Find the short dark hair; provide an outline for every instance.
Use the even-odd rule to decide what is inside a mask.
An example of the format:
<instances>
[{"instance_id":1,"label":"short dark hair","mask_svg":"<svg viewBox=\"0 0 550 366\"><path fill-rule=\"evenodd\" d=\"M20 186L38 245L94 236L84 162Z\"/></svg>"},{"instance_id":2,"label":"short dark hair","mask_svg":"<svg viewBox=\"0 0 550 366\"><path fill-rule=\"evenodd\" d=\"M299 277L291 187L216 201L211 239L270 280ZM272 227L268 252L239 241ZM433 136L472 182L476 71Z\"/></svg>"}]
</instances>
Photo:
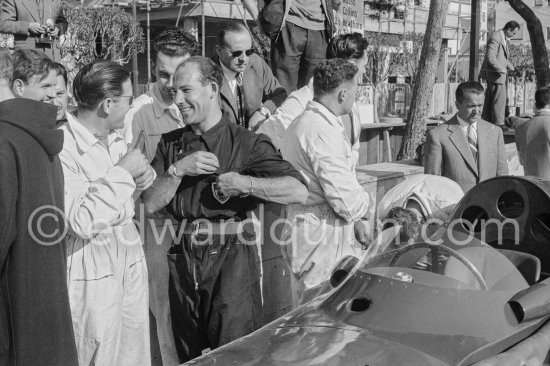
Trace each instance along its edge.
<instances>
[{"instance_id":1,"label":"short dark hair","mask_svg":"<svg viewBox=\"0 0 550 366\"><path fill-rule=\"evenodd\" d=\"M355 31L354 33L340 34L335 36L330 43L327 49L327 58L331 59L336 58L340 58L348 60L351 59L359 59L363 57L369 45L368 40L359 33Z\"/></svg>"},{"instance_id":2,"label":"short dark hair","mask_svg":"<svg viewBox=\"0 0 550 366\"><path fill-rule=\"evenodd\" d=\"M115 98L122 95L122 84L126 81L130 79L130 73L122 66L112 61L102 60L97 60L81 68L73 81L73 95L75 100L80 108L89 109L95 109L101 101L107 98Z\"/></svg>"},{"instance_id":3,"label":"short dark hair","mask_svg":"<svg viewBox=\"0 0 550 366\"><path fill-rule=\"evenodd\" d=\"M55 70L55 63L43 52L32 49L19 49L12 54L13 72L12 82L18 79L22 81L27 85L34 76L39 76L41 81L45 79L51 71Z\"/></svg>"},{"instance_id":4,"label":"short dark hair","mask_svg":"<svg viewBox=\"0 0 550 366\"><path fill-rule=\"evenodd\" d=\"M64 80L66 87L68 82L68 77L66 69L62 64L55 62L55 68L57 75L58 76L62 76Z\"/></svg>"},{"instance_id":5,"label":"short dark hair","mask_svg":"<svg viewBox=\"0 0 550 366\"><path fill-rule=\"evenodd\" d=\"M535 106L539 109L541 109L548 105L550 105L550 87L546 86L548 87L543 87L538 89L535 93Z\"/></svg>"},{"instance_id":6,"label":"short dark hair","mask_svg":"<svg viewBox=\"0 0 550 366\"><path fill-rule=\"evenodd\" d=\"M477 94L481 94L485 92L483 87L479 82L475 81L465 81L467 82L460 83L457 88L455 94L455 98L458 103L462 102L466 93L472 92Z\"/></svg>"},{"instance_id":7,"label":"short dark hair","mask_svg":"<svg viewBox=\"0 0 550 366\"><path fill-rule=\"evenodd\" d=\"M344 82L351 80L356 76L358 69L356 65L340 58L335 58L337 59L324 60L319 63L315 68L313 72L313 80L314 94L322 95L331 93Z\"/></svg>"},{"instance_id":8,"label":"short dark hair","mask_svg":"<svg viewBox=\"0 0 550 366\"><path fill-rule=\"evenodd\" d=\"M397 224L402 226L402 229L400 231L400 243L405 243L412 239L414 241L420 236L422 227L416 215L412 210L398 206L391 208L385 219L385 223L383 229L384 230L394 226Z\"/></svg>"},{"instance_id":9,"label":"short dark hair","mask_svg":"<svg viewBox=\"0 0 550 366\"><path fill-rule=\"evenodd\" d=\"M243 23L239 22L224 22L221 26L217 34L216 39L216 44L220 46L226 46L225 39L225 34L231 32L236 33L240 33L242 32L250 34L249 30Z\"/></svg>"},{"instance_id":10,"label":"short dark hair","mask_svg":"<svg viewBox=\"0 0 550 366\"><path fill-rule=\"evenodd\" d=\"M154 38L152 49L152 60L156 60L159 52L171 57L190 55L190 56L197 55L199 52L198 48L199 44L190 33L178 28L171 28L163 31Z\"/></svg>"},{"instance_id":11,"label":"short dark hair","mask_svg":"<svg viewBox=\"0 0 550 366\"><path fill-rule=\"evenodd\" d=\"M200 73L200 81L203 85L207 85L208 83L213 82L217 84L220 89L223 84L223 73L221 68L219 65L209 58L204 57L200 56L194 56L187 59L180 64L176 69L176 73L184 66L191 63L197 65Z\"/></svg>"},{"instance_id":12,"label":"short dark hair","mask_svg":"<svg viewBox=\"0 0 550 366\"><path fill-rule=\"evenodd\" d=\"M518 29L520 29L520 26L518 22L512 20L512 21L507 22L504 26L503 29L513 30L517 28Z\"/></svg>"},{"instance_id":13,"label":"short dark hair","mask_svg":"<svg viewBox=\"0 0 550 366\"><path fill-rule=\"evenodd\" d=\"M12 78L13 72L13 65L9 51L7 48L0 48L0 79L6 81L11 85Z\"/></svg>"}]
</instances>

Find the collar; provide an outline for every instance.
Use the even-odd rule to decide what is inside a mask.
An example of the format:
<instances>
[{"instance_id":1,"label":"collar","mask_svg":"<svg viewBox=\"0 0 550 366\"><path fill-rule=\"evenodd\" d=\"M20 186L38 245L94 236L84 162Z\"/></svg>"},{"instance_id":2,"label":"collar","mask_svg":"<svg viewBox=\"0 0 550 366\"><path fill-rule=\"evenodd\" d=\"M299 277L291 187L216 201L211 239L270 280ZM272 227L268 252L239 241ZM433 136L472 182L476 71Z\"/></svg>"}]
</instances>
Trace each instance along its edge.
<instances>
[{"instance_id":1,"label":"collar","mask_svg":"<svg viewBox=\"0 0 550 366\"><path fill-rule=\"evenodd\" d=\"M329 123L331 125L343 131L345 130L344 126L340 118L336 116L322 104L312 100L313 101L309 101L306 107L306 110L311 110L322 115Z\"/></svg>"},{"instance_id":2,"label":"collar","mask_svg":"<svg viewBox=\"0 0 550 366\"><path fill-rule=\"evenodd\" d=\"M171 111L175 108L177 109L177 108L174 103L173 103L169 105L164 102L159 86L155 83L152 88L152 98L153 102L152 104L154 113L156 118L161 118L164 113L167 109Z\"/></svg>"},{"instance_id":3,"label":"collar","mask_svg":"<svg viewBox=\"0 0 550 366\"><path fill-rule=\"evenodd\" d=\"M231 70L224 66L220 59L219 63L222 69L223 73L226 78L228 82L230 82L236 78L237 72Z\"/></svg>"},{"instance_id":4,"label":"collar","mask_svg":"<svg viewBox=\"0 0 550 366\"><path fill-rule=\"evenodd\" d=\"M505 32L504 34L504 29L501 29L502 34L503 38L505 41L506 42L510 41L509 40L509 38L507 38Z\"/></svg>"},{"instance_id":5,"label":"collar","mask_svg":"<svg viewBox=\"0 0 550 366\"><path fill-rule=\"evenodd\" d=\"M550 115L550 109L544 108L540 109L538 109L535 115L535 116L544 115Z\"/></svg>"},{"instance_id":6,"label":"collar","mask_svg":"<svg viewBox=\"0 0 550 366\"><path fill-rule=\"evenodd\" d=\"M203 140L211 148L220 141L220 136L225 130L228 127L229 123L226 118L222 116L219 122L209 129L200 135L196 135L192 130L190 126L185 127L186 131L187 131L198 138Z\"/></svg>"},{"instance_id":7,"label":"collar","mask_svg":"<svg viewBox=\"0 0 550 366\"><path fill-rule=\"evenodd\" d=\"M69 129L72 133L76 143L79 149L85 153L92 147L100 141L76 118L76 117L69 113L67 113L67 123L70 128ZM121 134L118 130L113 130L109 137L109 144L113 140L112 136L114 133L114 140L122 139L123 138Z\"/></svg>"},{"instance_id":8,"label":"collar","mask_svg":"<svg viewBox=\"0 0 550 366\"><path fill-rule=\"evenodd\" d=\"M459 117L458 114L456 116L459 124L463 129L467 129L468 128L470 124ZM471 124L473 128L477 130L477 122L475 122Z\"/></svg>"}]
</instances>

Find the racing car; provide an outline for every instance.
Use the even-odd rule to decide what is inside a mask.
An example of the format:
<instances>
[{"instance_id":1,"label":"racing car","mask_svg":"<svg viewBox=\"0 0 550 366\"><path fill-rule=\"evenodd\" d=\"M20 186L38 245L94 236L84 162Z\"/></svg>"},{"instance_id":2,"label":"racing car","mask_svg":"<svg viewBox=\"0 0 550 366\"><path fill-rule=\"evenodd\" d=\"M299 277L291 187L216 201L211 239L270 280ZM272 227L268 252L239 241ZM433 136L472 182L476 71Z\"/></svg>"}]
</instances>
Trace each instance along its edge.
<instances>
[{"instance_id":1,"label":"racing car","mask_svg":"<svg viewBox=\"0 0 550 366\"><path fill-rule=\"evenodd\" d=\"M365 255L362 260L347 257L335 268L330 279L332 290L252 333L189 362L185 365L252 365L273 366L277 365L408 366L456 366L469 365L505 351L535 333L550 318L550 248L550 182L530 177L498 177L483 182L468 192L459 203L450 219L428 240L402 245L376 255Z\"/></svg>"}]
</instances>

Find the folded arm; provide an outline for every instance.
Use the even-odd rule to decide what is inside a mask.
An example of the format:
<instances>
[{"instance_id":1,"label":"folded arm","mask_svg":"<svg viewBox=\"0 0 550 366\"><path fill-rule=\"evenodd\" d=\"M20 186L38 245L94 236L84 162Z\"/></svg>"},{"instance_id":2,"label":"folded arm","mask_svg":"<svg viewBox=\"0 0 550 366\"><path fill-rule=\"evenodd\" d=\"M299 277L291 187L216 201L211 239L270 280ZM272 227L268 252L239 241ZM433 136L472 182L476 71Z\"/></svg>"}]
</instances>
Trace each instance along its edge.
<instances>
[{"instance_id":1,"label":"folded arm","mask_svg":"<svg viewBox=\"0 0 550 366\"><path fill-rule=\"evenodd\" d=\"M70 229L77 236L84 239L90 239L106 228L115 225L133 217L133 209L127 209L127 204L136 188L134 180L127 170L118 166L113 166L102 176L90 182L79 167L77 161L65 150L59 154L63 169L65 184L65 204L66 218Z\"/></svg>"}]
</instances>

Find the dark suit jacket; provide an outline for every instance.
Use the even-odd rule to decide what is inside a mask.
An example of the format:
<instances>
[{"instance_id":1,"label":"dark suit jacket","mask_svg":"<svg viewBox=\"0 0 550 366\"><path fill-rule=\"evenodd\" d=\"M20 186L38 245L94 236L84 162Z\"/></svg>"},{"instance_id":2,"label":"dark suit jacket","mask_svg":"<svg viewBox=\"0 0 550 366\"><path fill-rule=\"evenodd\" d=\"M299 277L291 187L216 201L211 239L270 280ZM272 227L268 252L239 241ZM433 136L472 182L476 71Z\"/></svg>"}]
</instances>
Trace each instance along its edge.
<instances>
[{"instance_id":1,"label":"dark suit jacket","mask_svg":"<svg viewBox=\"0 0 550 366\"><path fill-rule=\"evenodd\" d=\"M530 175L550 180L550 111L543 110L538 112L536 116L530 120L520 125L516 128L516 143L519 159L524 168L525 175Z\"/></svg>"},{"instance_id":2,"label":"dark suit jacket","mask_svg":"<svg viewBox=\"0 0 550 366\"><path fill-rule=\"evenodd\" d=\"M485 121L481 120L477 123L478 145L478 164L475 162L466 138L455 115L447 122L428 132L425 145L424 168L424 173L444 176L453 180L466 192L480 182L496 176L508 175L508 169L505 149L502 130L498 127Z\"/></svg>"},{"instance_id":3,"label":"dark suit jacket","mask_svg":"<svg viewBox=\"0 0 550 366\"><path fill-rule=\"evenodd\" d=\"M35 0L3 0L1 5L0 14L0 33L14 34L14 49L35 49L35 37L28 34L28 27L29 23L36 22L45 25L48 18L53 20L60 30L61 35L67 30L67 21L64 17L60 0L40 0L40 7ZM43 51L50 57L59 63L60 59L59 42L57 40L51 49L37 48Z\"/></svg>"},{"instance_id":4,"label":"dark suit jacket","mask_svg":"<svg viewBox=\"0 0 550 366\"><path fill-rule=\"evenodd\" d=\"M504 84L506 80L506 76L509 63L508 60L508 47L502 30L494 32L489 39L487 45L487 49L485 57L481 67L479 77L486 80L487 82L497 84Z\"/></svg>"},{"instance_id":5,"label":"dark suit jacket","mask_svg":"<svg viewBox=\"0 0 550 366\"><path fill-rule=\"evenodd\" d=\"M243 84L245 104L245 117L247 122L255 112L263 106L273 113L277 107L281 105L287 97L287 92L280 84L273 74L270 68L260 56L252 54L249 59L248 64L243 74ZM238 113L237 100L224 77L224 81L220 93L222 108L225 117L230 121L236 123L238 120ZM220 64L219 58L215 55L213 59L216 63Z\"/></svg>"}]
</instances>

